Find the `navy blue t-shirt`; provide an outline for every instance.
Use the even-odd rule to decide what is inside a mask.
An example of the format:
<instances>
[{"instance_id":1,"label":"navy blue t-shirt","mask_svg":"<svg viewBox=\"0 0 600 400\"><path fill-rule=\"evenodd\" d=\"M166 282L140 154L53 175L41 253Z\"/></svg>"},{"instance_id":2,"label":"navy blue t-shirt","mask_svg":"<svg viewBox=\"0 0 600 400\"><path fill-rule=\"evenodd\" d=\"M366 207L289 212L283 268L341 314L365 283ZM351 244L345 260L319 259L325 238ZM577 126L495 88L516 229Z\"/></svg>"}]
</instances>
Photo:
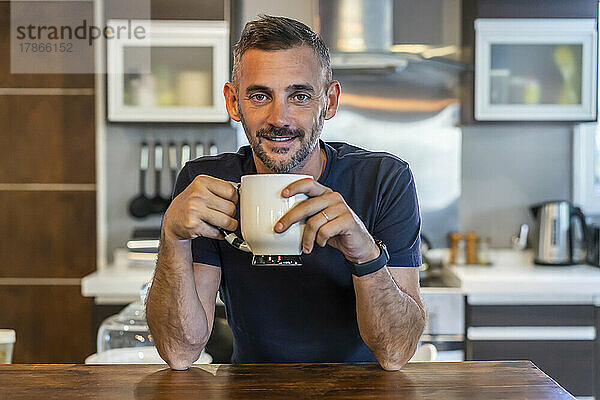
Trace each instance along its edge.
<instances>
[{"instance_id":1,"label":"navy blue t-shirt","mask_svg":"<svg viewBox=\"0 0 600 400\"><path fill-rule=\"evenodd\" d=\"M252 254L236 249L223 240L197 238L192 240L193 262L221 267L222 276L219 291L226 307L228 322L235 336L232 363L286 362L360 362L377 361L360 336L356 319L355 298L351 274L345 265L343 254L333 247L315 245L310 255L302 254L302 267L251 267ZM372 235L386 244L391 257L388 267L417 267L421 265L420 242L420 217L414 179L407 163L388 153L368 151L345 143L320 141L320 146L326 151L327 163L319 182L342 195L348 205L358 216ZM243 146L236 152L202 157L187 163L178 176L174 192L174 197L185 189L195 176L203 174L238 183L242 175L257 174L250 146ZM238 226L237 235L242 237Z\"/></svg>"}]
</instances>

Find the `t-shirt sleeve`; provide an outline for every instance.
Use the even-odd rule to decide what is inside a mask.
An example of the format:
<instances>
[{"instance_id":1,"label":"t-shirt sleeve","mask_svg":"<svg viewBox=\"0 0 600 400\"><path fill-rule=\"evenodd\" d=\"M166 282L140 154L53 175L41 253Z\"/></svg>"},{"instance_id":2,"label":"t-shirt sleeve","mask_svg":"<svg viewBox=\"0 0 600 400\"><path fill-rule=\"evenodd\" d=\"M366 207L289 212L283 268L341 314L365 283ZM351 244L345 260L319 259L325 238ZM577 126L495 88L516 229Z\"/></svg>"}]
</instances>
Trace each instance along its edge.
<instances>
[{"instance_id":1,"label":"t-shirt sleeve","mask_svg":"<svg viewBox=\"0 0 600 400\"><path fill-rule=\"evenodd\" d=\"M385 174L381 187L381 200L379 205L373 233L374 237L384 242L390 255L389 267L419 267L422 263L420 248L420 238L421 220L415 183L411 170L407 167Z\"/></svg>"},{"instance_id":2,"label":"t-shirt sleeve","mask_svg":"<svg viewBox=\"0 0 600 400\"><path fill-rule=\"evenodd\" d=\"M217 240L203 237L199 237L192 240L192 262L206 264L219 267L221 266L221 260L219 248ZM190 164L188 162L178 174L172 196L173 199L186 189L192 181L190 169Z\"/></svg>"}]
</instances>

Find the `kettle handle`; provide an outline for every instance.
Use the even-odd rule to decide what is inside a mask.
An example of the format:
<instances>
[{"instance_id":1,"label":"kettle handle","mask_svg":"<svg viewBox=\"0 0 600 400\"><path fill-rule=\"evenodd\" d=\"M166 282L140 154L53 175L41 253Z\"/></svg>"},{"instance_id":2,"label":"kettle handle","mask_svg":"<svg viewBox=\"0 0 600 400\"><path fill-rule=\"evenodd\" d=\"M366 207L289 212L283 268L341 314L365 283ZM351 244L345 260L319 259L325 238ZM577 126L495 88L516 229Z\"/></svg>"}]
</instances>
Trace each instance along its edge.
<instances>
[{"instance_id":1,"label":"kettle handle","mask_svg":"<svg viewBox=\"0 0 600 400\"><path fill-rule=\"evenodd\" d=\"M586 248L589 248L589 235L587 226L583 212L580 207L573 207L570 217L575 217L579 219L581 223L583 236L583 242ZM574 251L573 253L574 248L573 237L573 227L570 223L569 228L569 241L570 253L571 261L573 261Z\"/></svg>"},{"instance_id":2,"label":"kettle handle","mask_svg":"<svg viewBox=\"0 0 600 400\"><path fill-rule=\"evenodd\" d=\"M222 234L227 242L234 247L245 252L251 252L250 246L242 239L239 238L234 232L228 231L220 227L218 227L219 232ZM236 189L239 196L241 183L230 182Z\"/></svg>"}]
</instances>

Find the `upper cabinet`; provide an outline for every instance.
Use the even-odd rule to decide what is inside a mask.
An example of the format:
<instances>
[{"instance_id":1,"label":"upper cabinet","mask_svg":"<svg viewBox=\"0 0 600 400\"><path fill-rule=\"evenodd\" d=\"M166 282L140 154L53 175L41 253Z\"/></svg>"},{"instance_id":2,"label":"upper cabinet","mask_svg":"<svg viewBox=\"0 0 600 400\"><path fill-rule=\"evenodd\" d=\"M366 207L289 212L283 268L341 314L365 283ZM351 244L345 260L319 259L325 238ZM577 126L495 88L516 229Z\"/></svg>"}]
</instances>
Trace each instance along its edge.
<instances>
[{"instance_id":1,"label":"upper cabinet","mask_svg":"<svg viewBox=\"0 0 600 400\"><path fill-rule=\"evenodd\" d=\"M223 87L229 77L229 24L225 21L174 21L110 20L107 25L115 28L115 36L107 41L108 120L112 121L175 122L226 122L228 118L222 93Z\"/></svg>"},{"instance_id":2,"label":"upper cabinet","mask_svg":"<svg viewBox=\"0 0 600 400\"><path fill-rule=\"evenodd\" d=\"M479 18L475 22L475 119L481 121L521 120L538 121L596 121L597 65L597 31L595 19L568 19L564 18L534 19L499 19Z\"/></svg>"}]
</instances>

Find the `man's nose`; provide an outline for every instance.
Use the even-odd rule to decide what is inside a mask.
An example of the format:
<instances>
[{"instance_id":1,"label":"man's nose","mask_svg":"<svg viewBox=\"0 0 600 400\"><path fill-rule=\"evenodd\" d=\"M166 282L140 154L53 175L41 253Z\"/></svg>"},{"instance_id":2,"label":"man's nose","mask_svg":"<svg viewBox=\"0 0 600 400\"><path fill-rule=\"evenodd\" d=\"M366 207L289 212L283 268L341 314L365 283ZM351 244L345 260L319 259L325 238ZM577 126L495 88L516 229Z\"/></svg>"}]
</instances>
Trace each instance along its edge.
<instances>
[{"instance_id":1,"label":"man's nose","mask_svg":"<svg viewBox=\"0 0 600 400\"><path fill-rule=\"evenodd\" d=\"M268 124L278 128L285 127L289 126L289 119L287 108L287 106L284 101L276 101L271 102L268 112L267 121Z\"/></svg>"}]
</instances>

